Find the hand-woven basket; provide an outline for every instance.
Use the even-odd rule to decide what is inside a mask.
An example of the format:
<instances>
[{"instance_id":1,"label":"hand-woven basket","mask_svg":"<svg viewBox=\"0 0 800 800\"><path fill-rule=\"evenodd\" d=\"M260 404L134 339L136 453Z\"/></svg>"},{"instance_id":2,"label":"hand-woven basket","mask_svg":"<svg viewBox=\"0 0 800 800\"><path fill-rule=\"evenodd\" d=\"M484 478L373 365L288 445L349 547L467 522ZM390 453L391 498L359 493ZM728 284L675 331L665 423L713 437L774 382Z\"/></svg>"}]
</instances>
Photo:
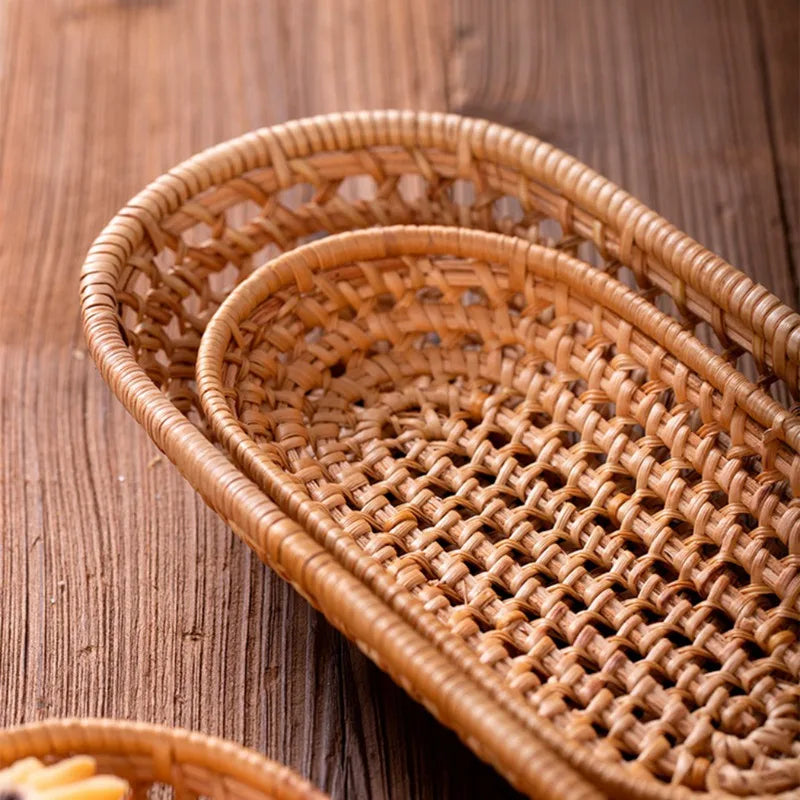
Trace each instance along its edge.
<instances>
[{"instance_id":1,"label":"hand-woven basket","mask_svg":"<svg viewBox=\"0 0 800 800\"><path fill-rule=\"evenodd\" d=\"M142 723L102 719L73 719L38 722L0 731L0 769L26 757L36 757L47 763L78 754L92 756L97 762L98 772L116 775L129 781L134 798L145 798L155 786L172 787L175 800L189 800L200 797L216 800L325 800L326 796L288 768L267 759L253 751L223 740L193 732Z\"/></svg>"},{"instance_id":2,"label":"hand-woven basket","mask_svg":"<svg viewBox=\"0 0 800 800\"><path fill-rule=\"evenodd\" d=\"M91 351L116 394L205 498L254 549L411 693L521 789L538 797L695 797L707 793L794 795L800 787L798 600L800 589L800 421L780 401L799 392L800 315L583 165L536 139L484 122L447 115L377 112L321 117L259 131L201 154L159 179L121 211L91 249L82 277L84 324ZM220 313L197 364L201 336L214 312L252 267L321 234L378 226L432 224L506 233L510 238L411 230L364 238L353 236L279 258ZM719 339L719 358L690 335ZM194 381L196 366L203 381L207 420ZM752 384L735 367L759 374Z\"/></svg>"}]
</instances>

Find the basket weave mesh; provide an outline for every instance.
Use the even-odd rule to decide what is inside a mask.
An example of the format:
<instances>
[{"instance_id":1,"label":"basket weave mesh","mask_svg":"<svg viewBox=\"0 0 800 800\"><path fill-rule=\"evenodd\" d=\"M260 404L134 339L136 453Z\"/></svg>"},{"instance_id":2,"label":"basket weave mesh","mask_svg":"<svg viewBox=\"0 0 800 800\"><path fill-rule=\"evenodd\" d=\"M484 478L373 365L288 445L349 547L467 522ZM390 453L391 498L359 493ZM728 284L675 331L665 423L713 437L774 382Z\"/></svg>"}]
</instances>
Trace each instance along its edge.
<instances>
[{"instance_id":1,"label":"basket weave mesh","mask_svg":"<svg viewBox=\"0 0 800 800\"><path fill-rule=\"evenodd\" d=\"M267 759L255 752L229 742L198 733L142 723L102 719L66 719L32 723L0 732L0 769L23 758L34 757L48 763L74 755L87 755L95 758L99 773L116 775L129 781L134 799L152 797L152 789L170 787L174 800L194 800L201 797L211 800L326 800L326 796L288 768Z\"/></svg>"},{"instance_id":2,"label":"basket weave mesh","mask_svg":"<svg viewBox=\"0 0 800 800\"><path fill-rule=\"evenodd\" d=\"M82 277L84 323L91 351L115 392L204 497L252 547L385 669L519 787L537 797L687 797L719 790L737 794L792 793L799 787L797 630L800 587L800 424L787 401L799 392L800 315L585 166L536 139L484 122L447 115L376 112L322 117L259 131L202 154L159 179L122 210L91 249ZM263 305L245 312L225 355L224 396L214 411L234 410L232 460L221 452L194 385L198 346L212 314L253 267L322 234L379 226L431 223L500 232L507 240L403 234L419 251L356 258L319 244L331 264L279 261L296 269ZM335 331L309 343L301 337L335 317ZM297 464L288 454L311 447ZM714 344L715 357L691 332Z\"/></svg>"},{"instance_id":3,"label":"basket weave mesh","mask_svg":"<svg viewBox=\"0 0 800 800\"><path fill-rule=\"evenodd\" d=\"M800 583L787 581L788 549L800 518L780 462L790 465L796 452L780 441L765 465L751 457L772 417L752 418L754 386L624 285L561 253L506 237L454 228L405 227L344 234L293 251L266 266L233 293L213 318L201 343L197 372L203 409L219 439L263 489L283 505L306 503L331 533L354 541L566 736L589 745L603 760L635 761L637 768L680 784L740 789L750 780L778 787L798 765L800 650L795 622ZM754 593L753 575L764 590Z\"/></svg>"}]
</instances>

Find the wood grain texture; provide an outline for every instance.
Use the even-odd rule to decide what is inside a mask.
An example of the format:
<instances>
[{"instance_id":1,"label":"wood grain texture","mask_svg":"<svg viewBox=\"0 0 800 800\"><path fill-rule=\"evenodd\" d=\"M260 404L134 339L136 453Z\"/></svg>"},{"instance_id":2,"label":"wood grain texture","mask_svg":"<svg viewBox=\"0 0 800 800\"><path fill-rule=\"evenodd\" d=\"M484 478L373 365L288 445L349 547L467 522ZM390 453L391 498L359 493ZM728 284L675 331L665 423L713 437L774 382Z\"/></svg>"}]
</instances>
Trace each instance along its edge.
<instances>
[{"instance_id":1,"label":"wood grain texture","mask_svg":"<svg viewBox=\"0 0 800 800\"><path fill-rule=\"evenodd\" d=\"M551 140L596 167L762 282L791 305L798 306L798 24L798 2L655 0L412 3L146 0L0 0L0 586L0 725L58 715L109 715L185 725L247 743L294 767L336 797L418 798L513 796L507 786L252 556L157 453L103 384L84 352L78 316L77 275L84 252L104 223L129 196L162 171L205 146L258 126L318 112L369 107L446 108L506 122Z\"/></svg>"},{"instance_id":2,"label":"wood grain texture","mask_svg":"<svg viewBox=\"0 0 800 800\"><path fill-rule=\"evenodd\" d=\"M465 1L456 4L453 109L503 121L553 142L605 174L710 248L764 284L789 305L798 306L796 261L787 242L795 238L798 220L798 39L796 33L800 12L797 0L758 5L747 0L598 0L557 0L529 3Z\"/></svg>"},{"instance_id":3,"label":"wood grain texture","mask_svg":"<svg viewBox=\"0 0 800 800\"><path fill-rule=\"evenodd\" d=\"M800 4L795 0L780 0L773 2L762 1L751 10L757 57L759 61L766 112L768 137L772 154L779 213L784 236L785 255L794 275L795 306L800 305Z\"/></svg>"}]
</instances>

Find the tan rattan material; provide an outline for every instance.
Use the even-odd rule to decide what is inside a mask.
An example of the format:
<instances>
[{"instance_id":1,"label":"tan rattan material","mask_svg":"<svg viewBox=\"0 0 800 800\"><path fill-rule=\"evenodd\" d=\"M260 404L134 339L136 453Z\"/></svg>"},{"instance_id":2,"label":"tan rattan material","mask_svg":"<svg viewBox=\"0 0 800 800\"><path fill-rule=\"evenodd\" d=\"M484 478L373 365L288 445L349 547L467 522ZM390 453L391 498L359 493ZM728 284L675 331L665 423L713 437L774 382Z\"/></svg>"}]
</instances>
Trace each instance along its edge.
<instances>
[{"instance_id":1,"label":"tan rattan material","mask_svg":"<svg viewBox=\"0 0 800 800\"><path fill-rule=\"evenodd\" d=\"M134 722L92 719L46 720L0 731L0 768L26 757L36 757L48 763L78 754L94 756L100 773L116 775L128 780L135 798L146 798L151 788L159 785L173 787L175 800L190 800L201 796L213 800L325 800L326 796L288 768L267 759L253 751L223 740L184 730Z\"/></svg>"},{"instance_id":2,"label":"tan rattan material","mask_svg":"<svg viewBox=\"0 0 800 800\"><path fill-rule=\"evenodd\" d=\"M626 287L566 255L518 239L456 228L396 227L334 236L282 255L235 290L212 319L201 344L196 375L203 408L215 434L265 492L324 536L353 540L542 715L606 760L626 759L664 779L696 786L795 788L800 752L800 658L795 609L800 591L788 554L800 517L787 482L798 461L797 425L786 442L776 441L770 464L753 459L772 421L783 410L687 333ZM764 593L754 594L750 576L757 573Z\"/></svg>"},{"instance_id":3,"label":"tan rattan material","mask_svg":"<svg viewBox=\"0 0 800 800\"><path fill-rule=\"evenodd\" d=\"M746 366L751 354L760 382L781 400L799 392L800 317L764 290L580 163L536 139L487 123L448 115L377 112L316 118L256 132L202 154L159 179L122 210L93 246L82 273L82 301L87 340L106 380L155 441L238 534L386 670L515 784L534 796L597 797L601 796L680 797L724 789L738 794L791 793L800 783L795 754L797 696L783 693L788 681L797 681L796 637L798 585L798 420L663 317L651 331L655 303L675 312L683 327L717 335L724 359ZM414 596L412 572L429 579L415 554L394 574L351 538L330 527L331 512L302 498L294 481L269 496L214 444L193 383L200 336L216 308L252 267L316 234L395 223L437 223L501 231L589 261L584 282L611 312L615 286L600 270L636 283L635 322L621 322L612 348L581 339L582 329L545 314L535 325L551 327L551 340L533 341L554 366L564 405L542 383L538 401L558 429L525 444L536 456L520 468L556 459L531 485L544 484L575 531L575 516L585 516L585 530L552 552L556 562L513 545L491 565L488 587L509 610L495 636L496 613L480 618L481 597L468 597L460 621L444 620L458 590ZM520 456L497 423L483 447L505 450L504 466ZM526 576L510 596L492 571L505 574L509 560ZM505 630L537 616L544 620L521 646ZM449 582L480 576L480 561L459 558ZM555 291L555 308L571 316L578 289ZM514 608L513 596L534 584L539 605ZM693 725L699 708L714 709L709 724L688 729L684 707ZM586 647L604 675L587 685ZM597 543L618 520L621 528L610 551ZM466 308L494 302L490 281ZM726 614L743 631L721 645ZM549 693L544 685L557 662L562 689ZM597 350L585 393L578 373ZM633 508L653 519L649 527L624 516ZM588 494L604 482L620 490L611 496ZM616 601L630 619L606 622ZM579 693L589 712L564 711ZM600 397L622 391L612 414ZM655 443L662 435L672 437L670 458ZM606 732L590 724L603 716L616 725ZM482 548L488 532L479 526L471 535ZM699 683L712 693L688 704ZM450 515L474 514L475 508L456 504ZM507 423L489 399L488 417ZM446 493L448 474L429 491ZM598 586L591 600L584 591L587 580ZM636 699L626 710L618 700L627 694ZM552 625L577 619L567 631ZM478 420L479 402L465 418ZM646 340L664 343L644 352ZM715 651L721 663L702 660ZM668 432L658 426L675 416ZM765 754L753 761L755 743ZM644 738L632 741L631 726ZM463 352L478 352L475 340Z\"/></svg>"}]
</instances>

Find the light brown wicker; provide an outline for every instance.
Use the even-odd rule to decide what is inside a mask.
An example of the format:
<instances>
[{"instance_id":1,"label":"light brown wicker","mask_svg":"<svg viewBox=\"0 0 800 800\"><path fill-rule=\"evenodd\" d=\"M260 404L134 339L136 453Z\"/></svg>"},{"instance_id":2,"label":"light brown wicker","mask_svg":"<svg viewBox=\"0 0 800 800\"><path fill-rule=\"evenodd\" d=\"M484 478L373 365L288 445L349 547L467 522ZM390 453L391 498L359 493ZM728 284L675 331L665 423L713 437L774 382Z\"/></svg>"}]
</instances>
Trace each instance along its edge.
<instances>
[{"instance_id":1,"label":"light brown wicker","mask_svg":"<svg viewBox=\"0 0 800 800\"><path fill-rule=\"evenodd\" d=\"M142 723L102 719L67 719L38 722L0 731L0 768L26 757L36 757L47 763L78 754L94 756L100 773L118 775L130 783L134 798L145 798L155 785L173 788L175 800L188 800L202 796L214 800L325 800L326 796L288 768L267 759L253 751L223 740L193 732Z\"/></svg>"},{"instance_id":2,"label":"light brown wicker","mask_svg":"<svg viewBox=\"0 0 800 800\"><path fill-rule=\"evenodd\" d=\"M241 537L409 691L520 788L538 797L687 797L710 793L793 795L800 786L797 629L800 588L800 421L766 392L799 394L800 315L586 167L536 139L487 123L448 115L376 112L323 117L266 129L203 153L159 179L122 210L94 245L83 270L82 293L86 338L106 380L155 441ZM339 338L325 337L308 349L322 364L367 344L357 332L371 318L386 324L384 368L402 386L413 384L409 370L439 376L429 394L398 391L396 415L386 427L345 434L324 458L328 472L357 439L362 450L353 465L370 469L371 489L358 477L343 495L314 482L324 461L319 452L298 467L267 437L275 435L270 383L285 378L304 388L316 381L291 339L327 318L336 302ZM245 322L227 353L226 388L259 448L229 418L224 439L234 459L215 446L193 382L200 337L214 311L252 266L317 234L394 224L429 223L502 231L517 240L403 233L420 250L407 263L393 256L390 271L358 265L336 245L318 252L348 267L310 270L301 255L272 263L305 295L278 288L253 319L274 338L254 344ZM441 363L413 354L402 324L424 324L439 335L427 341L448 356ZM440 376L480 374L488 376L483 394L443 389ZM716 334L723 357L716 358L684 328ZM357 398L340 367L332 403ZM392 463L425 489L411 500L391 468ZM760 376L753 386L730 363L751 358ZM342 408L313 422L314 437L340 423ZM375 382L377 356L346 364ZM305 434L289 407L279 437ZM631 293L609 277L617 274L637 284ZM377 461L367 465L363 447L372 440ZM680 325L657 313L656 303L675 313ZM270 375L269 359L293 365ZM509 403L525 389L519 409Z\"/></svg>"},{"instance_id":3,"label":"light brown wicker","mask_svg":"<svg viewBox=\"0 0 800 800\"><path fill-rule=\"evenodd\" d=\"M781 410L682 328L618 282L563 253L514 238L459 228L408 226L338 235L288 252L252 276L229 296L205 330L196 365L201 404L216 436L260 487L322 540L341 540L367 554L490 667L537 712L612 763L633 755L638 768L697 787L711 781L729 788L757 779L775 784L797 767L800 651L785 604L796 605L800 587L785 582L780 556L761 546L764 528L790 538L800 516L786 489L758 483L765 470L745 464ZM797 453L796 429L789 444L776 441L774 485ZM757 569L766 592L759 597L747 590ZM725 754L735 747L741 763Z\"/></svg>"}]
</instances>

